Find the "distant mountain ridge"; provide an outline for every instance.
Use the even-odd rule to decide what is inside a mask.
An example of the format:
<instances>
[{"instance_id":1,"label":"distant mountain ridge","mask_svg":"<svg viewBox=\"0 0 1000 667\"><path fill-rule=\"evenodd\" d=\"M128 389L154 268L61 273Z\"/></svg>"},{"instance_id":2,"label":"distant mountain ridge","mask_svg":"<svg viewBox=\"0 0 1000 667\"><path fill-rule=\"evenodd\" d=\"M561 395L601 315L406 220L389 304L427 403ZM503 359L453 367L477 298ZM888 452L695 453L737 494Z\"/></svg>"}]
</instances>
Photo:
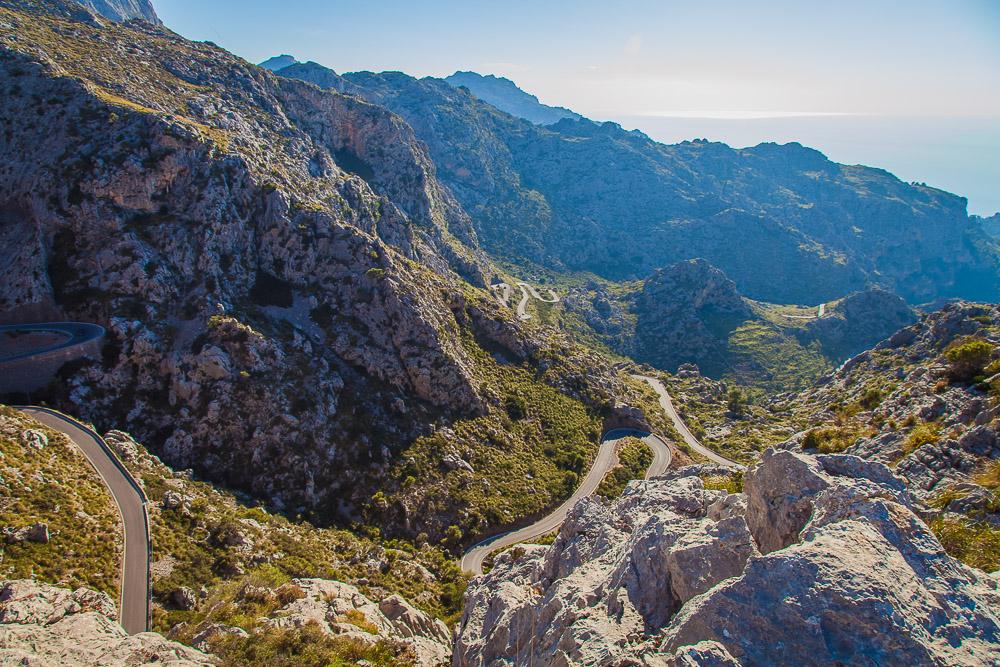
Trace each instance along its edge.
<instances>
[{"instance_id":1,"label":"distant mountain ridge","mask_svg":"<svg viewBox=\"0 0 1000 667\"><path fill-rule=\"evenodd\" d=\"M510 115L475 97L471 90L432 77L417 79L400 72L360 72L341 74L309 62L281 70L280 74L364 98L401 116L428 147L438 175L472 219L480 244L493 255L562 271L588 271L611 280L636 280L675 262L701 256L726 273L747 297L774 303L812 303L839 298L874 285L899 294L913 304L941 298L994 299L1000 292L997 245L968 214L966 199L928 186L906 183L882 169L834 163L818 151L796 144L767 143L743 150L704 140L665 145L615 124L565 118L545 127Z\"/></svg>"},{"instance_id":2,"label":"distant mountain ridge","mask_svg":"<svg viewBox=\"0 0 1000 667\"><path fill-rule=\"evenodd\" d=\"M576 120L583 118L581 115L563 107L554 107L541 103L536 96L524 91L509 79L492 75L483 75L469 71L459 71L443 79L454 87L466 87L478 98L505 112L539 125L551 125L565 118Z\"/></svg>"},{"instance_id":3,"label":"distant mountain ridge","mask_svg":"<svg viewBox=\"0 0 1000 667\"><path fill-rule=\"evenodd\" d=\"M1000 240L1000 212L988 217L975 216L976 218L981 225L986 234L995 239Z\"/></svg>"},{"instance_id":4,"label":"distant mountain ridge","mask_svg":"<svg viewBox=\"0 0 1000 667\"><path fill-rule=\"evenodd\" d=\"M282 54L284 55L275 56L263 62L259 63L259 66L274 72L278 72L280 70L299 63L292 55Z\"/></svg>"}]
</instances>

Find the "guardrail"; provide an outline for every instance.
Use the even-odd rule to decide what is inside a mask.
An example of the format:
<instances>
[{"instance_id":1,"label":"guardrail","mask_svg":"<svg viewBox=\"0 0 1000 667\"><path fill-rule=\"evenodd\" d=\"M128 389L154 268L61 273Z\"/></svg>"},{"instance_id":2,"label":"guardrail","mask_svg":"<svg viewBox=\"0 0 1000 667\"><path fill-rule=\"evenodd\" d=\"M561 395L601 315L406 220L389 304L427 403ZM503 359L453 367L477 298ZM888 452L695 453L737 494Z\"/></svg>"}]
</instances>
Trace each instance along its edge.
<instances>
[{"instance_id":1,"label":"guardrail","mask_svg":"<svg viewBox=\"0 0 1000 667\"><path fill-rule=\"evenodd\" d=\"M151 630L151 606L152 584L151 576L152 550L151 532L148 508L149 500L142 487L131 473L117 454L95 430L77 419L59 411L45 406L11 406L17 409L30 409L44 412L71 422L89 435L91 435L137 493L142 503L142 511L147 550L146 577L147 581L146 600L146 617L145 630ZM120 598L120 609L124 610L125 559L123 539L122 582ZM125 531L123 518L122 528L123 536Z\"/></svg>"}]
</instances>

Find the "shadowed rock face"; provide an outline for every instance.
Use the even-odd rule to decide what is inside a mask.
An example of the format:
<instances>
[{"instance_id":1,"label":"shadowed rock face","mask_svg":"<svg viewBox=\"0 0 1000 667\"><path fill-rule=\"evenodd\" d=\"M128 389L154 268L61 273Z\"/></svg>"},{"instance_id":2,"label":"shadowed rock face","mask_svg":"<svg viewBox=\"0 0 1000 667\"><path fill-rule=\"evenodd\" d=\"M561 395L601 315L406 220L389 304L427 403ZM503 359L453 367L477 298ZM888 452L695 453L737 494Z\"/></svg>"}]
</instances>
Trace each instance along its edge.
<instances>
[{"instance_id":1,"label":"shadowed rock face","mask_svg":"<svg viewBox=\"0 0 1000 667\"><path fill-rule=\"evenodd\" d=\"M673 371L682 363L694 363L711 375L719 375L727 365L727 337L732 330L753 316L752 310L739 293L734 282L703 258L679 263L656 272L646 281L634 300L634 310L637 316L636 329L636 360Z\"/></svg>"},{"instance_id":2,"label":"shadowed rock face","mask_svg":"<svg viewBox=\"0 0 1000 667\"><path fill-rule=\"evenodd\" d=\"M704 490L700 478L683 469L663 479L631 483L620 500L608 506L588 499L576 506L551 547L527 546L500 556L494 570L471 584L456 641L454 665L475 665L503 661L543 664L818 665L841 663L968 665L988 664L1000 657L999 595L996 579L950 558L918 516L902 481L883 465L848 456L809 456L771 449L747 472L744 494Z\"/></svg>"}]
</instances>

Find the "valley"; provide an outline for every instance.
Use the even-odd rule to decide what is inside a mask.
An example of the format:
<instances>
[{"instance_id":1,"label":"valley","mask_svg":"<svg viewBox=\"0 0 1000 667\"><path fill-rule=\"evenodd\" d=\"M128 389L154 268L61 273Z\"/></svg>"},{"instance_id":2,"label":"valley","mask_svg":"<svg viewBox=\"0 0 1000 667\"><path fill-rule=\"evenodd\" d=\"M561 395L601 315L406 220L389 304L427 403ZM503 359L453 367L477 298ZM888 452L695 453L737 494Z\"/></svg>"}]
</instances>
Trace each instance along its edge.
<instances>
[{"instance_id":1,"label":"valley","mask_svg":"<svg viewBox=\"0 0 1000 667\"><path fill-rule=\"evenodd\" d=\"M1000 251L992 219L969 216L965 198L867 166L839 164L796 142L738 149L701 139L670 145L540 100L505 77L461 71L446 77L335 69L282 54L256 65L214 43L190 40L163 24L149 0L0 0L0 308L0 664L217 665L228 667L563 665L719 666L877 664L981 665L1000 662Z\"/></svg>"}]
</instances>

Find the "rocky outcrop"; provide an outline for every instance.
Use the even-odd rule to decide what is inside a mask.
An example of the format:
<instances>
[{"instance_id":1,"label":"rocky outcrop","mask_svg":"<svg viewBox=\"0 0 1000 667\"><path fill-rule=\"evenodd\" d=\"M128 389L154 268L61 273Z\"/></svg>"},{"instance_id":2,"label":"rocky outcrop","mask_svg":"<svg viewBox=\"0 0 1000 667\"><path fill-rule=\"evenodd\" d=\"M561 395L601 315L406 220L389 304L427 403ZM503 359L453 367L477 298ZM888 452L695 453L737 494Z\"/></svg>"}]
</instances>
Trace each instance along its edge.
<instances>
[{"instance_id":1,"label":"rocky outcrop","mask_svg":"<svg viewBox=\"0 0 1000 667\"><path fill-rule=\"evenodd\" d=\"M821 344L825 356L839 363L872 347L901 329L917 321L918 315L901 297L877 288L850 294L839 302L828 316L810 321L807 325L803 339L810 341L815 340Z\"/></svg>"},{"instance_id":2,"label":"rocky outcrop","mask_svg":"<svg viewBox=\"0 0 1000 667\"><path fill-rule=\"evenodd\" d=\"M414 653L418 666L434 667L448 661L451 651L451 633L442 622L415 608L399 595L391 595L378 602L373 602L353 586L341 582L318 579L295 579L288 586L297 590L297 599L271 614L264 622L265 627L300 627L309 623L316 623L325 633L357 640L365 644L386 640L409 647Z\"/></svg>"},{"instance_id":3,"label":"rocky outcrop","mask_svg":"<svg viewBox=\"0 0 1000 667\"><path fill-rule=\"evenodd\" d=\"M678 263L656 272L646 280L641 291L634 298L636 350L636 359L659 368L674 370L682 363L694 363L711 375L719 375L727 365L727 336L738 326L753 316L753 311L739 293L734 282L702 258Z\"/></svg>"},{"instance_id":4,"label":"rocky outcrop","mask_svg":"<svg viewBox=\"0 0 1000 667\"><path fill-rule=\"evenodd\" d=\"M155 25L162 24L149 0L77 0L84 6L98 14L115 21L121 22L133 19L140 19Z\"/></svg>"},{"instance_id":5,"label":"rocky outcrop","mask_svg":"<svg viewBox=\"0 0 1000 667\"><path fill-rule=\"evenodd\" d=\"M846 445L845 452L895 466L896 471L920 499L931 500L950 487L971 483L972 477L1000 457L1000 413L988 384L951 382L943 353L948 347L970 337L990 343L994 348L994 358L1000 358L1000 313L996 306L957 303L926 315L920 321L891 335L872 350L856 356L812 389L796 397L796 401L813 411L812 423L821 423L833 417L836 406L862 405L863 411L852 419L849 426L857 431L857 437ZM810 444L802 433L787 444L790 448ZM960 495L981 495L978 490L966 488Z\"/></svg>"},{"instance_id":6,"label":"rocky outcrop","mask_svg":"<svg viewBox=\"0 0 1000 667\"><path fill-rule=\"evenodd\" d=\"M620 500L608 506L588 499L576 505L551 547L526 546L503 553L490 573L471 582L452 660L456 666L500 663L689 665L854 664L867 661L880 664L982 665L1000 661L1000 592L997 579L965 566L947 555L919 516L903 482L883 465L844 455L813 456L770 450L747 472L744 491L731 501L725 492L705 491L701 479L681 471L670 478L631 483Z\"/></svg>"},{"instance_id":7,"label":"rocky outcrop","mask_svg":"<svg viewBox=\"0 0 1000 667\"><path fill-rule=\"evenodd\" d=\"M136 665L159 664L175 667L199 667L218 664L212 657L189 647L167 640L158 634L150 632L128 635L116 621L117 613L114 603L107 595L83 588L71 591L26 580L4 581L0 593L0 663L7 665L100 665L106 667L123 667Z\"/></svg>"}]
</instances>

